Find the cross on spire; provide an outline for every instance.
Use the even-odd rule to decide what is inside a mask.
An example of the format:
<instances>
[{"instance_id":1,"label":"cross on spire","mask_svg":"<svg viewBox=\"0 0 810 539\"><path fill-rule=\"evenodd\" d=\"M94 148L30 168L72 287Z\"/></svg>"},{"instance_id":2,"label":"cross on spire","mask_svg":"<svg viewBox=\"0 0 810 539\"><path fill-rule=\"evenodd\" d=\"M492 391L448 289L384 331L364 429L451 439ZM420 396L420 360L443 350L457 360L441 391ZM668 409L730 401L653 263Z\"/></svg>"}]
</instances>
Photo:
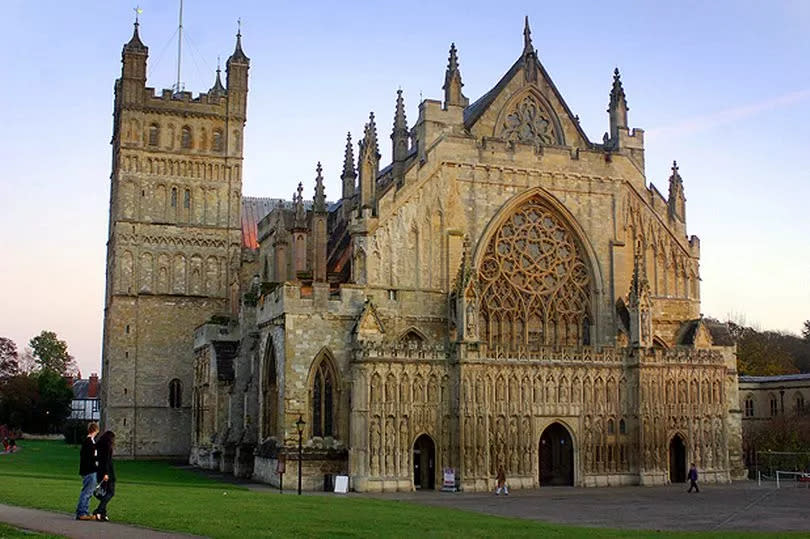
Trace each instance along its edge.
<instances>
[{"instance_id":1,"label":"cross on spire","mask_svg":"<svg viewBox=\"0 0 810 539\"><path fill-rule=\"evenodd\" d=\"M136 5L136 7L132 9L135 13L135 24L138 25L139 23L139 15L144 11L138 6L140 5Z\"/></svg>"}]
</instances>

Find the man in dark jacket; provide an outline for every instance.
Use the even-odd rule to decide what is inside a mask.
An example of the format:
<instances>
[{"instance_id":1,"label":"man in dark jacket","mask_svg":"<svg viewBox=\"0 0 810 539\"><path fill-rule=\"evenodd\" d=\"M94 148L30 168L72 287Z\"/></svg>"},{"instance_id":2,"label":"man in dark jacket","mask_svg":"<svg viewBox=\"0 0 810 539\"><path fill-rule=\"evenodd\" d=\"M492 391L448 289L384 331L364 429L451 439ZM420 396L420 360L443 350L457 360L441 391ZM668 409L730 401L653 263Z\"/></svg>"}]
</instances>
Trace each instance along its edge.
<instances>
[{"instance_id":1,"label":"man in dark jacket","mask_svg":"<svg viewBox=\"0 0 810 539\"><path fill-rule=\"evenodd\" d=\"M688 473L688 478L690 482L690 486L688 492L691 492L694 487L696 494L699 490L697 483L698 477L698 473L696 467L694 463L692 463Z\"/></svg>"},{"instance_id":2,"label":"man in dark jacket","mask_svg":"<svg viewBox=\"0 0 810 539\"><path fill-rule=\"evenodd\" d=\"M96 451L94 439L99 430L98 424L91 422L88 426L88 433L86 437L82 442L80 453L80 462L79 473L82 478L82 489L80 493L76 510L76 520L93 520L93 518L89 513L89 501L96 484L96 474L97 468L96 455Z\"/></svg>"}]
</instances>

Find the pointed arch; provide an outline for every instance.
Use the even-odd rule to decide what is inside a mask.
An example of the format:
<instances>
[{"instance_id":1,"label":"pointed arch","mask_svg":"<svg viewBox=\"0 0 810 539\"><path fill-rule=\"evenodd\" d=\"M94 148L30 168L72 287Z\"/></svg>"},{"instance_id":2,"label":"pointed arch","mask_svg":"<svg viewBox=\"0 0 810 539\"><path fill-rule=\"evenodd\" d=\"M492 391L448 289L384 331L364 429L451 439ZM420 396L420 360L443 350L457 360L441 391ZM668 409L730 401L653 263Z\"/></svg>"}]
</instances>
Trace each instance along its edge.
<instances>
[{"instance_id":1,"label":"pointed arch","mask_svg":"<svg viewBox=\"0 0 810 539\"><path fill-rule=\"evenodd\" d=\"M598 335L591 335L596 328L590 322L599 318L600 295L602 290L602 273L594 250L573 214L551 194L542 188L531 188L507 201L487 225L476 246L473 261L481 287L480 318L483 339L492 346L538 346L546 344L580 344L600 341ZM538 261L547 254L555 256L553 273Z\"/></svg>"},{"instance_id":2,"label":"pointed arch","mask_svg":"<svg viewBox=\"0 0 810 539\"><path fill-rule=\"evenodd\" d=\"M538 145L565 145L564 132L559 118L549 100L534 86L529 86L524 89L515 93L500 110L494 127L493 136L521 142L534 143Z\"/></svg>"},{"instance_id":3,"label":"pointed arch","mask_svg":"<svg viewBox=\"0 0 810 539\"><path fill-rule=\"evenodd\" d=\"M415 326L410 326L401 333L397 340L397 341L401 343L408 344L423 345L427 342L427 338L421 330Z\"/></svg>"},{"instance_id":4,"label":"pointed arch","mask_svg":"<svg viewBox=\"0 0 810 539\"><path fill-rule=\"evenodd\" d=\"M328 348L324 347L318 353L312 363L309 375L309 386L310 404L309 409L310 421L309 421L311 436L331 437L337 437L337 411L339 399L339 383L338 374L333 357Z\"/></svg>"},{"instance_id":5,"label":"pointed arch","mask_svg":"<svg viewBox=\"0 0 810 539\"><path fill-rule=\"evenodd\" d=\"M279 408L279 394L276 355L276 349L271 335L268 335L265 346L261 367L261 379L262 425L261 435L265 439L276 434L280 409Z\"/></svg>"}]
</instances>

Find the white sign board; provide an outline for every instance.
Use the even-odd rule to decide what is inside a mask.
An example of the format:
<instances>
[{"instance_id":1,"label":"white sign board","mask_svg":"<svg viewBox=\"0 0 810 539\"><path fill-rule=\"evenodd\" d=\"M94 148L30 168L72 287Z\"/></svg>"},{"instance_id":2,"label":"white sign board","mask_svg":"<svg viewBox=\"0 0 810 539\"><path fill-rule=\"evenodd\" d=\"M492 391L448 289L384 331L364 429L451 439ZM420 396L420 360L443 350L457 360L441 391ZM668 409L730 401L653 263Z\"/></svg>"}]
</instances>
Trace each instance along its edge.
<instances>
[{"instance_id":1,"label":"white sign board","mask_svg":"<svg viewBox=\"0 0 810 539\"><path fill-rule=\"evenodd\" d=\"M456 488L455 479L455 468L443 468L443 483L442 490L455 492Z\"/></svg>"},{"instance_id":2,"label":"white sign board","mask_svg":"<svg viewBox=\"0 0 810 539\"><path fill-rule=\"evenodd\" d=\"M334 493L339 493L346 494L348 491L349 476L345 475L338 475L335 479Z\"/></svg>"}]
</instances>

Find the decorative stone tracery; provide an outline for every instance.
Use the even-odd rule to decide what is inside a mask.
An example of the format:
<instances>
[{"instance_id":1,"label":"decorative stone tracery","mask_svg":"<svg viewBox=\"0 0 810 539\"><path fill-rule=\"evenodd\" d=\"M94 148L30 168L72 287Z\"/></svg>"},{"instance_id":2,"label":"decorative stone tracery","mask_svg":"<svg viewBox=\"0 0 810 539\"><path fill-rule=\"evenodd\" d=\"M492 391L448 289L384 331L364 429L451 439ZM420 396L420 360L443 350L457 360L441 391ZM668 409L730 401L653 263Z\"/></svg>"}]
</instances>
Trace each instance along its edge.
<instances>
[{"instance_id":1,"label":"decorative stone tracery","mask_svg":"<svg viewBox=\"0 0 810 539\"><path fill-rule=\"evenodd\" d=\"M480 318L482 339L491 346L513 349L526 347L530 349L549 344L580 344L585 340L590 324L590 275L583 251L572 230L540 196L534 196L523 203L499 226L489 241L480 263L477 277L480 290Z\"/></svg>"},{"instance_id":2,"label":"decorative stone tracery","mask_svg":"<svg viewBox=\"0 0 810 539\"><path fill-rule=\"evenodd\" d=\"M507 140L533 144L537 146L560 144L553 122L552 117L533 95L529 94L522 99L506 117L503 122L499 136Z\"/></svg>"}]
</instances>

